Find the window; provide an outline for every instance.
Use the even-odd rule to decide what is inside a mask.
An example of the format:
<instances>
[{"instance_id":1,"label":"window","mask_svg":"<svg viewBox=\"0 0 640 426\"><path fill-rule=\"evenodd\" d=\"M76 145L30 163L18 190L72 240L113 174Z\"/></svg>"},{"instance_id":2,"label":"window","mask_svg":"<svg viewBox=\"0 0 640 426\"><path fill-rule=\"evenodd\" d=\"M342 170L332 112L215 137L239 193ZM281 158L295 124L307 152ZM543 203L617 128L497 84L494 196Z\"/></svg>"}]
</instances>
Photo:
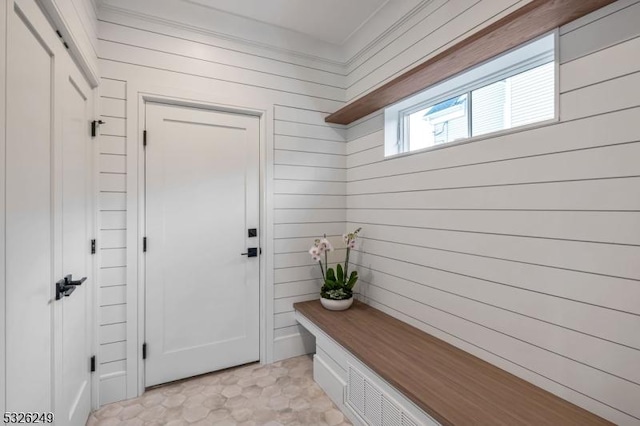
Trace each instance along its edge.
<instances>
[{"instance_id":1,"label":"window","mask_svg":"<svg viewBox=\"0 0 640 426\"><path fill-rule=\"evenodd\" d=\"M556 34L550 34L489 61L400 102L385 110L385 156L389 156L434 147L556 118L556 67L555 54Z\"/></svg>"}]
</instances>

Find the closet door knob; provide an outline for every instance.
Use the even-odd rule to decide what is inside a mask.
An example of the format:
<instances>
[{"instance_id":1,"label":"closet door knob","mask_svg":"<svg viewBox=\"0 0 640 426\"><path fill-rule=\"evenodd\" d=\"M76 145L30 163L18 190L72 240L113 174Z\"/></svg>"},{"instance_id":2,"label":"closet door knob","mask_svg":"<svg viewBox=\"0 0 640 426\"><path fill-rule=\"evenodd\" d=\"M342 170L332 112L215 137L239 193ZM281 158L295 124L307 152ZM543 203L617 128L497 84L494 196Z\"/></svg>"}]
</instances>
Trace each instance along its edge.
<instances>
[{"instance_id":1,"label":"closet door knob","mask_svg":"<svg viewBox=\"0 0 640 426\"><path fill-rule=\"evenodd\" d=\"M72 275L67 275L65 278L67 285L72 286L78 286L85 282L87 279L87 277L84 277L79 280L75 281L72 280Z\"/></svg>"},{"instance_id":2,"label":"closet door knob","mask_svg":"<svg viewBox=\"0 0 640 426\"><path fill-rule=\"evenodd\" d=\"M71 274L66 276L55 284L56 290L56 300L60 300L64 297L68 297L75 291L76 287L81 285L86 281L87 277L84 277L79 280L74 281Z\"/></svg>"},{"instance_id":3,"label":"closet door knob","mask_svg":"<svg viewBox=\"0 0 640 426\"><path fill-rule=\"evenodd\" d=\"M248 248L247 251L247 253L241 253L242 256L255 257L259 256L258 255L258 248Z\"/></svg>"}]
</instances>

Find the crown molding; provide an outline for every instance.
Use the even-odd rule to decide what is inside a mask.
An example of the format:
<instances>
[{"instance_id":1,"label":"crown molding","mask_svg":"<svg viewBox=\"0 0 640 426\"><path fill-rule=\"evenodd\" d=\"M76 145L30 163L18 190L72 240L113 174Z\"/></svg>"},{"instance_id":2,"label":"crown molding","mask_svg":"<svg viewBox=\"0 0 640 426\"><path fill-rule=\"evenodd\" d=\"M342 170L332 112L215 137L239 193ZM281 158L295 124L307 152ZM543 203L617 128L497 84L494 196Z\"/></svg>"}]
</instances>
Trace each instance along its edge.
<instances>
[{"instance_id":1,"label":"crown molding","mask_svg":"<svg viewBox=\"0 0 640 426\"><path fill-rule=\"evenodd\" d=\"M331 42L326 40L319 39L305 33L279 25L270 23L259 19L250 17L227 11L205 3L201 0L180 0L182 2L212 10L218 13L229 15L242 19L251 21L269 27L276 28L281 31L293 33L301 35L302 37L309 38L313 40L328 44L337 48L341 47L347 43L351 37L359 31L363 27L382 9L392 0L386 0L364 21L346 37L338 43Z\"/></svg>"},{"instance_id":2,"label":"crown molding","mask_svg":"<svg viewBox=\"0 0 640 426\"><path fill-rule=\"evenodd\" d=\"M353 37L356 34L370 22L376 15L380 13L381 10L388 6L388 5L391 0L386 0L372 13L356 28L349 33L338 45L343 46L349 42Z\"/></svg>"},{"instance_id":3,"label":"crown molding","mask_svg":"<svg viewBox=\"0 0 640 426\"><path fill-rule=\"evenodd\" d=\"M99 10L111 13L134 18L151 23L167 26L177 29L184 30L227 41L246 45L275 52L276 53L327 64L336 67L344 67L344 62L335 60L274 45L215 31L211 29L192 25L177 21L119 7L102 3Z\"/></svg>"},{"instance_id":4,"label":"crown molding","mask_svg":"<svg viewBox=\"0 0 640 426\"><path fill-rule=\"evenodd\" d=\"M352 65L365 54L380 44L389 37L398 29L404 25L408 20L421 11L435 0L422 0L421 2L405 14L374 39L354 54L347 60L342 65L349 68ZM363 28L366 23L357 29L352 35ZM385 3L386 6L389 3ZM382 9L381 7L378 12Z\"/></svg>"},{"instance_id":5,"label":"crown molding","mask_svg":"<svg viewBox=\"0 0 640 426\"><path fill-rule=\"evenodd\" d=\"M192 25L186 23L120 7L108 4L98 0L89 0L97 7L98 13L105 12L133 18L147 22L162 25L203 35L256 48L267 50L279 54L317 62L344 69L346 74L346 69L361 57L381 43L403 25L414 15L418 13L430 4L434 0L423 0L379 35L346 60L342 61L282 47L242 37L231 35L200 26ZM242 17L242 18L268 25L282 30L293 31L252 19ZM368 24L371 17L349 36L350 38ZM199 2L188 0L182 0L186 3L202 6ZM376 13L388 6L390 2L386 2ZM338 48L345 46L334 45Z\"/></svg>"}]
</instances>

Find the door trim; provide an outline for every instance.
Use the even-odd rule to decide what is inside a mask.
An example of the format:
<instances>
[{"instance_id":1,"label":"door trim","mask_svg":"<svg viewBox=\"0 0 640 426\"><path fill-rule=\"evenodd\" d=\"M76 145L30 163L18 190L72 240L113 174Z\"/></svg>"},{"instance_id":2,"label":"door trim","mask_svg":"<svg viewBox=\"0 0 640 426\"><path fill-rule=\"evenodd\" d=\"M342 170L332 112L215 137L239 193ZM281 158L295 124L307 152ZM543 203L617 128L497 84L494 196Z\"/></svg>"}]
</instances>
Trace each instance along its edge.
<instances>
[{"instance_id":1,"label":"door trim","mask_svg":"<svg viewBox=\"0 0 640 426\"><path fill-rule=\"evenodd\" d=\"M146 107L148 103L153 103L178 106L257 117L259 118L259 161L260 167L259 180L259 192L260 196L259 205L259 239L263 250L259 263L259 304L260 308L259 323L259 347L260 363L264 364L270 361L268 353L268 319L270 312L267 305L267 261L268 247L266 243L267 239L266 188L267 177L266 164L266 110L228 105L205 101L171 96L156 93L138 92L137 97L138 111L137 136L126 139L136 141L137 161L137 226L135 250L135 255L137 259L137 301L136 312L137 324L136 341L131 349L132 345L128 345L128 351L135 352L137 372L137 396L142 394L145 390L144 361L142 357L142 347L145 336L145 301L146 279L145 269L146 265L142 244L145 226L145 155L143 143L143 132L145 128ZM148 143L153 143L151 138Z\"/></svg>"},{"instance_id":2,"label":"door trim","mask_svg":"<svg viewBox=\"0 0 640 426\"><path fill-rule=\"evenodd\" d=\"M13 7L12 1L6 1L3 7L0 4L0 34L4 35L0 44L0 129L6 129L6 70L7 18L9 7ZM0 381L3 385L0 388L0 412L4 413L6 409L5 405L6 401L5 390L6 377L5 368L6 339L5 332L5 314L6 296L5 275L4 271L0 276ZM6 131L0 132L0 242L0 270L5 271L5 189L6 139L5 141Z\"/></svg>"}]
</instances>

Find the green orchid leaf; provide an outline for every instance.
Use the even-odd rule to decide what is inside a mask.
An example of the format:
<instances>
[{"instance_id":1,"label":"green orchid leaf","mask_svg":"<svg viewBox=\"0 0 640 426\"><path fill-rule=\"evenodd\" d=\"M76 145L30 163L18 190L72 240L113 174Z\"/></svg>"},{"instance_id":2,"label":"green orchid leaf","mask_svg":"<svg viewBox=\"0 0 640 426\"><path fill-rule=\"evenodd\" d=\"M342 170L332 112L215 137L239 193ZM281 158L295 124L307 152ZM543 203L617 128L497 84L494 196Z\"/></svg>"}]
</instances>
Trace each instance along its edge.
<instances>
[{"instance_id":1,"label":"green orchid leaf","mask_svg":"<svg viewBox=\"0 0 640 426\"><path fill-rule=\"evenodd\" d=\"M338 264L336 270L337 268L337 272L336 281L340 283L344 283L345 279L343 269L341 264Z\"/></svg>"},{"instance_id":2,"label":"green orchid leaf","mask_svg":"<svg viewBox=\"0 0 640 426\"><path fill-rule=\"evenodd\" d=\"M323 287L324 288L328 290L332 290L341 288L342 286L341 284L335 281L329 280L325 280L325 283Z\"/></svg>"},{"instance_id":3,"label":"green orchid leaf","mask_svg":"<svg viewBox=\"0 0 640 426\"><path fill-rule=\"evenodd\" d=\"M334 268L328 268L326 274L326 280L329 281L336 281L335 273L333 269Z\"/></svg>"},{"instance_id":4,"label":"green orchid leaf","mask_svg":"<svg viewBox=\"0 0 640 426\"><path fill-rule=\"evenodd\" d=\"M349 290L353 289L358 279L358 275L356 271L353 271L351 274L346 286Z\"/></svg>"}]
</instances>

